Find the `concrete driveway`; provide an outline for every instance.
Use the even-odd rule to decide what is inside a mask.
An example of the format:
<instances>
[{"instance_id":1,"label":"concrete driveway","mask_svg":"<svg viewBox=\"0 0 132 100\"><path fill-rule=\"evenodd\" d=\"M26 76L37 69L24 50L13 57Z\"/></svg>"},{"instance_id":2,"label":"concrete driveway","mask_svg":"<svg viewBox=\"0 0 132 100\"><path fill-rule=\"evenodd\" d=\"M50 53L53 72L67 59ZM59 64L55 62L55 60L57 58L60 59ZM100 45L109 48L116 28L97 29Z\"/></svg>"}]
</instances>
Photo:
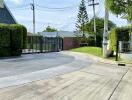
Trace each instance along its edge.
<instances>
[{"instance_id":1,"label":"concrete driveway","mask_svg":"<svg viewBox=\"0 0 132 100\"><path fill-rule=\"evenodd\" d=\"M71 54L67 52L62 54L67 54L68 58L69 56L74 58L74 60L64 65L60 65L63 69L62 71L64 75L59 75L55 77L53 77L49 79L43 79L29 83L24 84L0 89L0 100L132 100L132 70L131 68L123 67L119 67L115 65L104 64L100 63L94 63L94 61L91 62L87 56L81 55L77 53L71 53ZM69 68L70 68L69 71L63 72L64 68L62 67ZM44 75L43 71L41 75ZM47 72L50 73L49 75L50 77L51 72ZM39 73L35 75L40 75L40 73Z\"/></svg>"},{"instance_id":2,"label":"concrete driveway","mask_svg":"<svg viewBox=\"0 0 132 100\"><path fill-rule=\"evenodd\" d=\"M18 85L34 81L38 80L45 79L53 77L64 74L78 70L86 67L86 65L91 65L91 61L89 60L86 61L81 59L76 58L76 56L68 55L61 53L48 53L44 54L40 54L26 55L22 55L22 57L9 59L0 60L0 88L8 87L9 86Z\"/></svg>"}]
</instances>

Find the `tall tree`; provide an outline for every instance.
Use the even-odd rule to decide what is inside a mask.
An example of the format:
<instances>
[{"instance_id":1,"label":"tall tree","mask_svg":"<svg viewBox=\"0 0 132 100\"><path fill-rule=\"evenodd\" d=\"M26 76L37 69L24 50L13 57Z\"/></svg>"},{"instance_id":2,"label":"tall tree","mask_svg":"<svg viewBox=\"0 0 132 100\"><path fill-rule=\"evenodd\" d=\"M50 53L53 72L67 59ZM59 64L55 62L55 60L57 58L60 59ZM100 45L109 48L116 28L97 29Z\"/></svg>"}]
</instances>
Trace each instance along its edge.
<instances>
[{"instance_id":1,"label":"tall tree","mask_svg":"<svg viewBox=\"0 0 132 100\"><path fill-rule=\"evenodd\" d=\"M104 19L102 18L96 17L97 30L97 34L101 36L102 37L103 37L104 25ZM91 19L91 20L84 25L85 29L88 33L94 33L93 24L94 24L93 21L94 23L94 18ZM108 30L110 30L115 27L116 27L116 24L113 22L109 20L108 23Z\"/></svg>"},{"instance_id":2,"label":"tall tree","mask_svg":"<svg viewBox=\"0 0 132 100\"><path fill-rule=\"evenodd\" d=\"M85 0L82 0L79 7L79 11L77 17L76 30L83 33L83 36L85 36L85 31L86 31L84 27L85 24L89 21L87 12L85 2Z\"/></svg>"},{"instance_id":3,"label":"tall tree","mask_svg":"<svg viewBox=\"0 0 132 100\"><path fill-rule=\"evenodd\" d=\"M126 15L128 20L131 21L132 21L132 0L105 0L105 5L108 9L109 10L113 13L119 15Z\"/></svg>"},{"instance_id":4,"label":"tall tree","mask_svg":"<svg viewBox=\"0 0 132 100\"><path fill-rule=\"evenodd\" d=\"M97 37L96 46L102 46L103 37L104 27L104 19L102 18L96 17L96 21L97 31ZM94 22L94 18L92 18L89 22L84 25L85 31L86 29L87 33L91 34L95 34L94 31L93 27L94 23L92 22ZM111 21L109 19L108 24L108 30L110 30L115 27L116 27L116 24L115 24Z\"/></svg>"}]
</instances>

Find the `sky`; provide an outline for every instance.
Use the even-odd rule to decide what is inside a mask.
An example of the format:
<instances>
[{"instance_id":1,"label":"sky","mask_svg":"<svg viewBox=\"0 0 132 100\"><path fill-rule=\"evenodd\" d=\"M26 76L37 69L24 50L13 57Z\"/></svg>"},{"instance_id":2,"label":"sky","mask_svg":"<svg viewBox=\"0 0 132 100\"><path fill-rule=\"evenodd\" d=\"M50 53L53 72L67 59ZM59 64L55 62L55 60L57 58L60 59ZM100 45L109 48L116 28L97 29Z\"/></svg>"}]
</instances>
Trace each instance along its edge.
<instances>
[{"instance_id":1,"label":"sky","mask_svg":"<svg viewBox=\"0 0 132 100\"><path fill-rule=\"evenodd\" d=\"M35 0L35 5L36 11L35 9L36 15L36 32L42 32L48 25L55 28L59 30L70 31L74 31L75 29L75 25L77 18L78 11L78 7L81 1L82 0ZM18 23L26 26L29 32L32 32L33 28L32 21L32 12L30 4L32 3L32 0L5 0L5 2L8 7L12 13ZM95 1L100 3L100 5L96 6L96 16L104 18L104 5L103 0L97 0ZM127 21L120 18L115 15L111 14L110 15L110 20L112 20L118 26L122 26L127 24ZM88 15L90 20L93 16L92 7L90 7L89 8L88 3L86 3ZM50 8L66 8L61 10L55 9L48 9Z\"/></svg>"}]
</instances>

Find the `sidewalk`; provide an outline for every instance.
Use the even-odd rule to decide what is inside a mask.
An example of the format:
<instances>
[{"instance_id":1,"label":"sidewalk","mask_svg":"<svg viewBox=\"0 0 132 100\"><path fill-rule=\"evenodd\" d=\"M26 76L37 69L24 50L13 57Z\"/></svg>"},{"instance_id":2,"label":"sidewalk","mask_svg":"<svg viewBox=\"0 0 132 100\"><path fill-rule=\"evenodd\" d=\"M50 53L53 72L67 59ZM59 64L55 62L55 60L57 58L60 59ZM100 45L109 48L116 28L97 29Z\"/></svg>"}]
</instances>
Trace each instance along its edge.
<instances>
[{"instance_id":1,"label":"sidewalk","mask_svg":"<svg viewBox=\"0 0 132 100\"><path fill-rule=\"evenodd\" d=\"M59 76L55 78L46 80L42 80L35 82L30 83L19 86L11 87L3 89L0 90L0 100L132 100L132 74L132 70L127 68L112 66L113 65L98 64L94 64L91 66L86 68L79 71L74 72L60 76Z\"/></svg>"}]
</instances>

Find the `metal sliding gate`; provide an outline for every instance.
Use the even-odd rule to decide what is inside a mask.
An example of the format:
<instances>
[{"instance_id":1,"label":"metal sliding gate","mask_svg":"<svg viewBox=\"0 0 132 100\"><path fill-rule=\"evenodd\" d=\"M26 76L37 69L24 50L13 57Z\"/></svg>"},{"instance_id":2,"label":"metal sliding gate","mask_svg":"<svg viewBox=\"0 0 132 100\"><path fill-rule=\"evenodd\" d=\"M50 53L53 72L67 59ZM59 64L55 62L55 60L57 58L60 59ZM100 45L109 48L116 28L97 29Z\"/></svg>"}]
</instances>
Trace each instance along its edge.
<instances>
[{"instance_id":1,"label":"metal sliding gate","mask_svg":"<svg viewBox=\"0 0 132 100\"><path fill-rule=\"evenodd\" d=\"M27 40L27 44L26 49L23 49L23 53L25 54L32 53L41 53L54 52L58 52L63 50L63 38L59 37L50 37L36 36L28 36Z\"/></svg>"}]
</instances>

